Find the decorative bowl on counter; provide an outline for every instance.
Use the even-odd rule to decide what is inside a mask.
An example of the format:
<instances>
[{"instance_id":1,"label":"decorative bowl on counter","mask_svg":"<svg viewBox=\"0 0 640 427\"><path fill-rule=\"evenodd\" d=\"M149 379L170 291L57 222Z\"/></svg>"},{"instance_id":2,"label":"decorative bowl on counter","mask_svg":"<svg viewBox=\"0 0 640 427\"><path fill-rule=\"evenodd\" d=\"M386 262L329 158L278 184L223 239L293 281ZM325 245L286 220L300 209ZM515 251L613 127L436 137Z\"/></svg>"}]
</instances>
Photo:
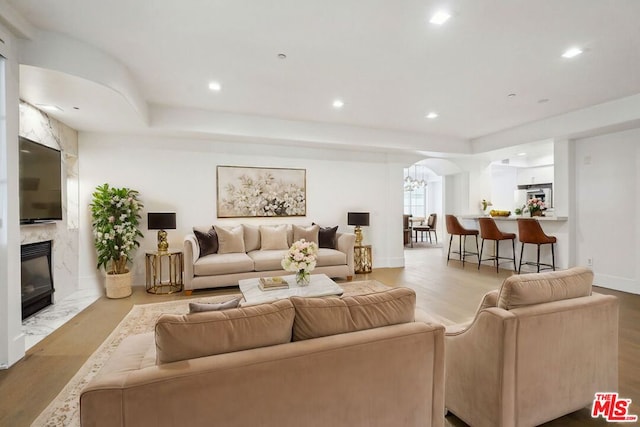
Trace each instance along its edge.
<instances>
[{"instance_id":1,"label":"decorative bowl on counter","mask_svg":"<svg viewBox=\"0 0 640 427\"><path fill-rule=\"evenodd\" d=\"M511 215L511 213L510 211L498 210L492 210L488 213L493 217L507 217Z\"/></svg>"}]
</instances>

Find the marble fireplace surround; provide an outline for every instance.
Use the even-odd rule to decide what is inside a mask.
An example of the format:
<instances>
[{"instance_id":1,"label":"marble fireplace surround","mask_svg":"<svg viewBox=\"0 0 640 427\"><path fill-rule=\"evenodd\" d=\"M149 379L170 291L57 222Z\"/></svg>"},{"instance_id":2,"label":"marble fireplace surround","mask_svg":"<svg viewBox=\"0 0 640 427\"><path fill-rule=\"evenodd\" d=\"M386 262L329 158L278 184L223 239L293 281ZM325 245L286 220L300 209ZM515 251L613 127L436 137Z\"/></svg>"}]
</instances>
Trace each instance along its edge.
<instances>
[{"instance_id":1,"label":"marble fireplace surround","mask_svg":"<svg viewBox=\"0 0 640 427\"><path fill-rule=\"evenodd\" d=\"M79 209L78 178L79 174L78 155L78 136L77 131L50 117L28 103L20 102L20 136L61 151L62 165L62 196L63 220L43 223L20 225L20 245L53 240L52 265L53 277L56 290L53 301L63 299L78 290L79 283L78 279L79 215Z\"/></svg>"},{"instance_id":2,"label":"marble fireplace surround","mask_svg":"<svg viewBox=\"0 0 640 427\"><path fill-rule=\"evenodd\" d=\"M23 322L23 332L26 336L26 347L29 348L34 342L31 335L45 336L63 323L58 324L59 320L65 318L76 309L70 311L67 300L77 300L83 294L79 287L79 186L78 135L77 131L54 119L26 102L20 101L19 135L33 141L61 151L62 165L62 194L63 220L20 225L20 245L52 240L52 272L55 291L53 297L54 305L46 308ZM96 291L91 291L93 301L97 298Z\"/></svg>"}]
</instances>

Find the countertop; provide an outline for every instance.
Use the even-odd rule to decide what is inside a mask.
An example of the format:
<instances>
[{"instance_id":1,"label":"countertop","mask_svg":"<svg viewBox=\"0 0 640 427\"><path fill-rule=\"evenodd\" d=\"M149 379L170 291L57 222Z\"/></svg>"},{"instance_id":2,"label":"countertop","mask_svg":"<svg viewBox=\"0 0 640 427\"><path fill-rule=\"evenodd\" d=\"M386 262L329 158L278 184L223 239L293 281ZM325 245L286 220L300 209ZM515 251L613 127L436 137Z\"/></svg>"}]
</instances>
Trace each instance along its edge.
<instances>
[{"instance_id":1,"label":"countertop","mask_svg":"<svg viewBox=\"0 0 640 427\"><path fill-rule=\"evenodd\" d=\"M561 216L537 216L539 217L532 217L540 221L567 221L569 217ZM519 216L515 215L512 215L508 217L504 217L496 216L491 218L497 221L514 221L520 218L529 218L528 214ZM463 219L471 219L473 220L484 217L488 217L490 215L458 215L458 218Z\"/></svg>"}]
</instances>

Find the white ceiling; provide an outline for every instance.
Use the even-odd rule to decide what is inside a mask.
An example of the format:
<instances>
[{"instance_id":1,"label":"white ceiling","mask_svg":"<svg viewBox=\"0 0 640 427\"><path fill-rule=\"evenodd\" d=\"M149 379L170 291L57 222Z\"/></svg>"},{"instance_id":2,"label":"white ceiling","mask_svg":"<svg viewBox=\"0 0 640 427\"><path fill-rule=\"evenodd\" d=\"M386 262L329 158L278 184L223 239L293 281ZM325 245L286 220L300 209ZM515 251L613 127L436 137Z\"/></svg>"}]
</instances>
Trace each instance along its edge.
<instances>
[{"instance_id":1,"label":"white ceiling","mask_svg":"<svg viewBox=\"0 0 640 427\"><path fill-rule=\"evenodd\" d=\"M428 140L435 137L469 140L623 97L640 93L640 2L636 0L439 0L435 1L345 0L247 0L196 0L184 1L162 0L8 0L9 4L36 29L63 34L84 42L113 57L128 69L144 101L152 108L207 111L408 133ZM118 94L90 81L36 67L21 67L21 97L32 103L55 103L65 110L53 116L82 131L153 131L153 117L150 125ZM442 27L428 23L430 15L441 6L449 10L453 17ZM572 46L582 47L585 53L571 60L560 57L564 50ZM222 90L216 94L206 88L211 79L221 82ZM339 111L330 106L335 98L343 99L346 105ZM431 110L441 115L433 121L424 117ZM278 53L286 53L287 59L278 59Z\"/></svg>"}]
</instances>

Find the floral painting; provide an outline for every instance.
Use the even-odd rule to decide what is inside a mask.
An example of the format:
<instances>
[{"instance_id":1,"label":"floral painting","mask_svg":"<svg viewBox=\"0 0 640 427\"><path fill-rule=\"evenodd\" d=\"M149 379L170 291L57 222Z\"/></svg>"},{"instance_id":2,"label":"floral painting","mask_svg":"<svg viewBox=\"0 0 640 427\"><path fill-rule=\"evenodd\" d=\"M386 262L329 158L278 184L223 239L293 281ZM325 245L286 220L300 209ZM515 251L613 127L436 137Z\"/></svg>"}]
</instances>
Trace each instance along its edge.
<instances>
[{"instance_id":1,"label":"floral painting","mask_svg":"<svg viewBox=\"0 0 640 427\"><path fill-rule=\"evenodd\" d=\"M306 216L306 169L263 168L253 167L217 166L217 218L243 217L298 216Z\"/></svg>"}]
</instances>

